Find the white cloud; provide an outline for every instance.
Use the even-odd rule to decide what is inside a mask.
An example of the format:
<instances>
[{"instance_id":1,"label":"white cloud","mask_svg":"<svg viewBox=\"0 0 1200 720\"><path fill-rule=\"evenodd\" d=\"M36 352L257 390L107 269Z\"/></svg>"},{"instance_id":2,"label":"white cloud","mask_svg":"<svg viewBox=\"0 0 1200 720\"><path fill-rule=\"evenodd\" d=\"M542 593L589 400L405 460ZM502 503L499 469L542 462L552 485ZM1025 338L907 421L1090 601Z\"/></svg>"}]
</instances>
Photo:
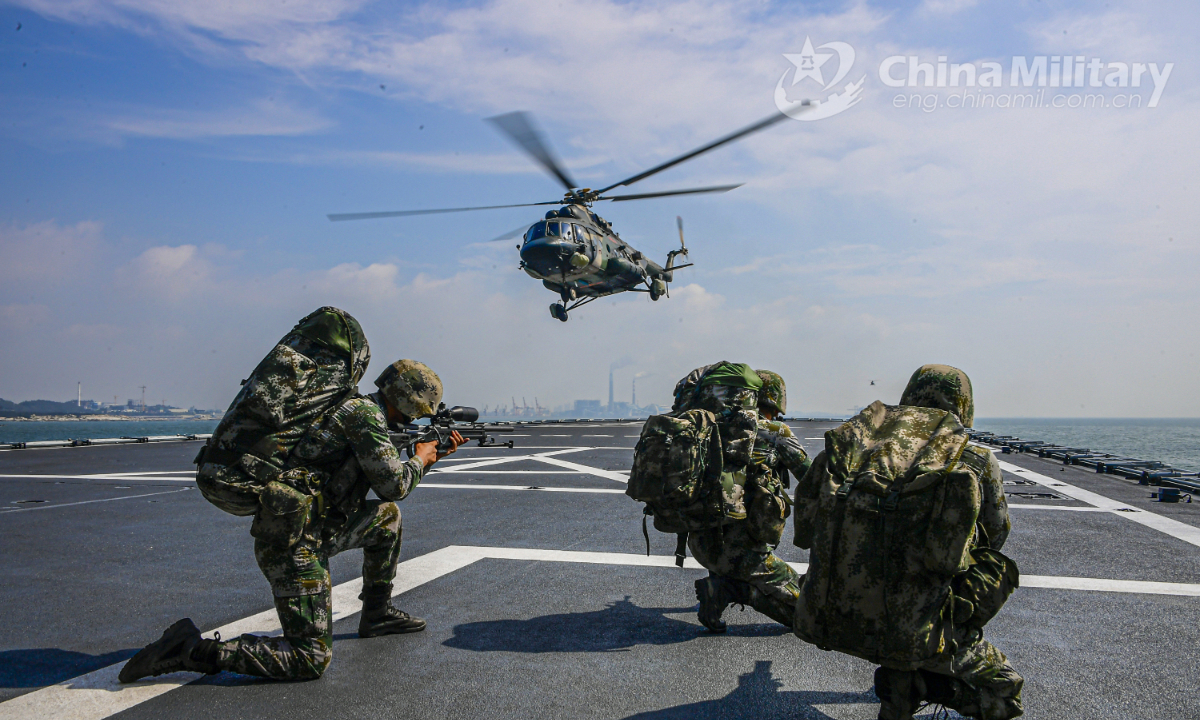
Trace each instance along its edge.
<instances>
[{"instance_id":1,"label":"white cloud","mask_svg":"<svg viewBox=\"0 0 1200 720\"><path fill-rule=\"evenodd\" d=\"M286 103L265 100L255 102L244 108L204 112L143 108L127 116L111 118L106 127L120 135L178 139L253 136L285 136L309 134L325 130L334 125L331 121L312 112L295 108Z\"/></svg>"},{"instance_id":2,"label":"white cloud","mask_svg":"<svg viewBox=\"0 0 1200 720\"><path fill-rule=\"evenodd\" d=\"M0 228L0 247L4 250L0 261L0 280L8 289L49 286L58 288L61 284L75 280L88 272L102 246L102 224L92 220L64 226L53 220L49 220L22 226L12 225Z\"/></svg>"}]
</instances>

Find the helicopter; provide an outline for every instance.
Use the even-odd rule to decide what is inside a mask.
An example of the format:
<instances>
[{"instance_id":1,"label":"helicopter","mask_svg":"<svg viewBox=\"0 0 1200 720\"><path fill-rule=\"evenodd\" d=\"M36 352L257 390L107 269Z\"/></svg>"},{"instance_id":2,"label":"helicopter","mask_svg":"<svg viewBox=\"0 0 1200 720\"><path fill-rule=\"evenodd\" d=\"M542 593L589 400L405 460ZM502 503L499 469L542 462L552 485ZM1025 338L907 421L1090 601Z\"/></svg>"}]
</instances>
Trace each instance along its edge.
<instances>
[{"instance_id":1,"label":"helicopter","mask_svg":"<svg viewBox=\"0 0 1200 720\"><path fill-rule=\"evenodd\" d=\"M561 298L550 306L551 316L566 323L569 312L602 297L622 292L645 292L655 301L667 295L676 270L691 267L693 263L675 264L676 258L689 254L683 236L682 219L677 216L680 247L667 253L665 265L659 265L621 239L611 223L591 210L593 203L604 201L620 202L673 196L728 192L742 185L735 184L620 195L606 195L609 191L632 184L733 141L769 127L790 116L780 112L635 175L596 190L579 186L563 167L527 112L512 112L487 119L567 189L561 200L506 205L329 214L329 221L359 220L560 204L561 208L549 210L542 219L494 239L498 241L524 234L520 245L520 268Z\"/></svg>"}]
</instances>

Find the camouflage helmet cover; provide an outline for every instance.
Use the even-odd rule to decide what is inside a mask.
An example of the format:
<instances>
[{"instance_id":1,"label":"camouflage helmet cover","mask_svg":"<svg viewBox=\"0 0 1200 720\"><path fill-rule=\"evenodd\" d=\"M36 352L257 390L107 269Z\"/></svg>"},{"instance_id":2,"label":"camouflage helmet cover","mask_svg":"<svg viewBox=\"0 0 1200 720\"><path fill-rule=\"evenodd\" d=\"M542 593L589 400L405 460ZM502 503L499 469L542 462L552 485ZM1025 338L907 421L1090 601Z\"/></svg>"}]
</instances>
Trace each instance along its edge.
<instances>
[{"instance_id":1,"label":"camouflage helmet cover","mask_svg":"<svg viewBox=\"0 0 1200 720\"><path fill-rule=\"evenodd\" d=\"M920 367L911 377L900 401L901 405L913 406L945 410L955 414L964 427L972 427L974 410L972 386L968 377L962 370L946 365L931 364Z\"/></svg>"},{"instance_id":2,"label":"camouflage helmet cover","mask_svg":"<svg viewBox=\"0 0 1200 720\"><path fill-rule=\"evenodd\" d=\"M759 393L759 406L775 411L781 415L786 413L786 388L783 378L775 372L764 370L756 370L763 383Z\"/></svg>"},{"instance_id":3,"label":"camouflage helmet cover","mask_svg":"<svg viewBox=\"0 0 1200 720\"><path fill-rule=\"evenodd\" d=\"M402 359L388 366L375 382L391 405L410 418L415 419L433 415L443 396L443 387L439 377L426 365L415 360Z\"/></svg>"}]
</instances>

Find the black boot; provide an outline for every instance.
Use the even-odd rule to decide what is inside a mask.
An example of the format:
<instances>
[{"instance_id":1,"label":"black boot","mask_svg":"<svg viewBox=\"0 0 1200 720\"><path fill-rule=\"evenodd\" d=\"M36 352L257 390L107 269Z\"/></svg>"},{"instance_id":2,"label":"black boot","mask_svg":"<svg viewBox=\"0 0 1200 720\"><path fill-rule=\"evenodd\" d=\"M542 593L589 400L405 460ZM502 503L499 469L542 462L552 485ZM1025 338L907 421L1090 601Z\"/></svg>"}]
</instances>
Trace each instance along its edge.
<instances>
[{"instance_id":1,"label":"black boot","mask_svg":"<svg viewBox=\"0 0 1200 720\"><path fill-rule=\"evenodd\" d=\"M425 620L410 615L393 607L390 602L393 587L389 585L363 590L359 597L363 600L363 605L358 632L360 637L367 638L390 634L399 634L417 632L425 629L426 624Z\"/></svg>"},{"instance_id":2,"label":"black boot","mask_svg":"<svg viewBox=\"0 0 1200 720\"><path fill-rule=\"evenodd\" d=\"M720 619L723 612L730 602L726 588L726 584L720 576L711 573L706 577L695 581L696 597L699 602L698 619L708 630L714 633L725 633L727 624Z\"/></svg>"},{"instance_id":3,"label":"black boot","mask_svg":"<svg viewBox=\"0 0 1200 720\"><path fill-rule=\"evenodd\" d=\"M189 617L177 622L165 631L160 639L143 648L125 664L118 676L120 683L131 683L146 677L182 671L190 671L208 674L214 674L220 671L217 661L220 646L218 642L204 639Z\"/></svg>"},{"instance_id":4,"label":"black boot","mask_svg":"<svg viewBox=\"0 0 1200 720\"><path fill-rule=\"evenodd\" d=\"M875 672L875 685L874 690L881 703L878 720L913 720L914 714L920 707L926 691L925 683L920 673L915 671L903 671L880 667Z\"/></svg>"}]
</instances>

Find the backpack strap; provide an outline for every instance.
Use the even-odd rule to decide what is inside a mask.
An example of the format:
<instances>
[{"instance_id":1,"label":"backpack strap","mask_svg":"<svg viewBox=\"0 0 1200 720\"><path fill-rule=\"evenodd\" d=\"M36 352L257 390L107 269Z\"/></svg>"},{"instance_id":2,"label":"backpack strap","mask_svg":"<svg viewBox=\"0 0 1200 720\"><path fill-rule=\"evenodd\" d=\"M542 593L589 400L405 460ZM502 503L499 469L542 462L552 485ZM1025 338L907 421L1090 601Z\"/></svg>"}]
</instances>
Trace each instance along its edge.
<instances>
[{"instance_id":1,"label":"backpack strap","mask_svg":"<svg viewBox=\"0 0 1200 720\"><path fill-rule=\"evenodd\" d=\"M687 541L689 536L689 532L685 532L677 534L677 541L675 553L676 565L681 568L683 567L686 556L687 548Z\"/></svg>"}]
</instances>

